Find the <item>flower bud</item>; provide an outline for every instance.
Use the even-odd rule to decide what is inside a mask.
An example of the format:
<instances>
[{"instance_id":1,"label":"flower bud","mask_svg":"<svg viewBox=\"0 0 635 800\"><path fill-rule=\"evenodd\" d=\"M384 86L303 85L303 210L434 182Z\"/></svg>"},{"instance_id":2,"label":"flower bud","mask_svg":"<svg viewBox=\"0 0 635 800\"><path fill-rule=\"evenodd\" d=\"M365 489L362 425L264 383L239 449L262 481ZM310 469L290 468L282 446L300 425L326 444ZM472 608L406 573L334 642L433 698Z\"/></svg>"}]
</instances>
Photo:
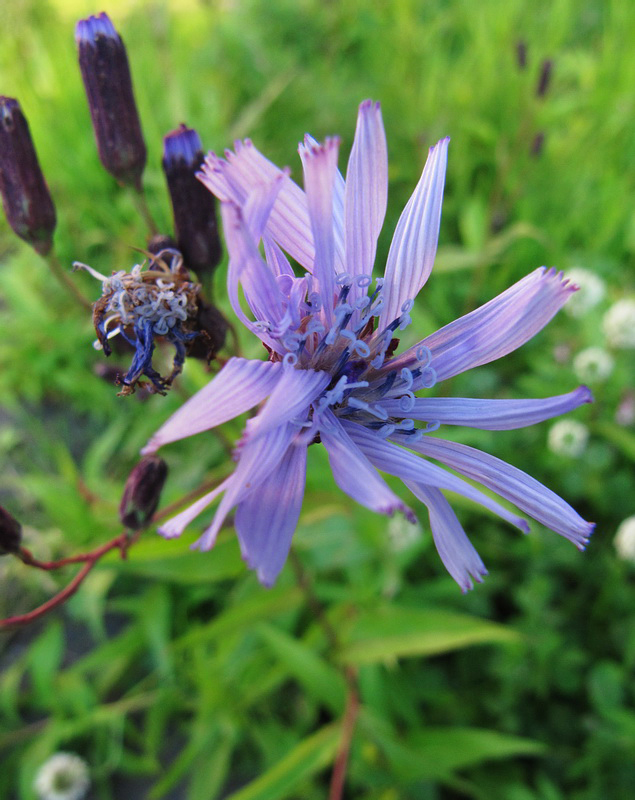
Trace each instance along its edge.
<instances>
[{"instance_id":1,"label":"flower bud","mask_svg":"<svg viewBox=\"0 0 635 800\"><path fill-rule=\"evenodd\" d=\"M162 489L168 474L167 464L164 460L156 456L146 456L132 470L127 480L119 509L121 522L130 529L137 530L145 525L153 515L158 505Z\"/></svg>"},{"instance_id":2,"label":"flower bud","mask_svg":"<svg viewBox=\"0 0 635 800\"><path fill-rule=\"evenodd\" d=\"M550 86L553 68L553 61L550 59L546 59L542 61L538 83L536 89L536 96L541 98L545 96Z\"/></svg>"},{"instance_id":3,"label":"flower bud","mask_svg":"<svg viewBox=\"0 0 635 800\"><path fill-rule=\"evenodd\" d=\"M51 250L53 233L56 225L56 215L53 202L39 165L27 122L16 99L0 96L0 192L7 220L15 233L30 244L40 255L46 255Z\"/></svg>"},{"instance_id":4,"label":"flower bud","mask_svg":"<svg viewBox=\"0 0 635 800\"><path fill-rule=\"evenodd\" d=\"M517 41L516 46L516 55L518 68L521 70L525 69L527 65L527 42L521 39Z\"/></svg>"},{"instance_id":5,"label":"flower bud","mask_svg":"<svg viewBox=\"0 0 635 800\"><path fill-rule=\"evenodd\" d=\"M196 131L182 124L179 128L164 136L164 153L162 162L171 199L178 248L182 252L186 266L198 275L211 274L220 261L221 255L221 248L217 225L215 198L195 176L204 160L204 156L200 139Z\"/></svg>"},{"instance_id":6,"label":"flower bud","mask_svg":"<svg viewBox=\"0 0 635 800\"><path fill-rule=\"evenodd\" d=\"M21 541L21 525L7 510L0 506L0 555L13 554L19 552Z\"/></svg>"},{"instance_id":7,"label":"flower bud","mask_svg":"<svg viewBox=\"0 0 635 800\"><path fill-rule=\"evenodd\" d=\"M100 159L106 170L122 183L133 185L137 190L141 190L141 178L146 162L146 150L134 97L131 76L125 46L107 15L103 13L77 22L75 36L79 52L79 63L86 92Z\"/></svg>"}]
</instances>

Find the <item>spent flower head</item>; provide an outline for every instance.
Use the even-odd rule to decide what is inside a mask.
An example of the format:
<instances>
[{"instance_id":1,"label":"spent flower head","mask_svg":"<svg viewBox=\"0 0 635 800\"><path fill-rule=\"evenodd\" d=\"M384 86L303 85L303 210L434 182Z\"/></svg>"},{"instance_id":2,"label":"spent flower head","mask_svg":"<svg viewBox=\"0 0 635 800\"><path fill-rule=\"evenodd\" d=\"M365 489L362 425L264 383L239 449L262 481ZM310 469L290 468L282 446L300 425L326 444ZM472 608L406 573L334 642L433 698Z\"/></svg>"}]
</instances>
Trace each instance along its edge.
<instances>
[{"instance_id":1,"label":"spent flower head","mask_svg":"<svg viewBox=\"0 0 635 800\"><path fill-rule=\"evenodd\" d=\"M124 388L120 394L131 394L144 375L150 379L152 391L164 393L182 369L188 346L199 333L196 327L199 310L198 301L199 284L192 281L184 266L181 254L175 250L164 250L153 256L147 268L140 264L135 265L130 272L119 270L108 277L81 263L75 262L75 269L85 269L102 282L102 296L94 305L93 320L98 338L95 347L103 350L107 357L111 352L109 340L118 334L135 349L131 368L119 379ZM156 337L162 337L174 345L175 351L172 373L165 379L153 367L152 360Z\"/></svg>"},{"instance_id":2,"label":"spent flower head","mask_svg":"<svg viewBox=\"0 0 635 800\"><path fill-rule=\"evenodd\" d=\"M219 374L166 422L143 450L151 454L165 444L210 429L258 405L260 411L248 421L236 451L236 469L221 485L159 528L164 537L178 536L203 509L222 494L214 519L194 546L204 550L211 548L228 513L235 507L235 525L243 557L265 585L272 585L285 562L303 502L308 446L320 442L326 448L335 481L354 501L387 516L399 510L412 522L416 515L380 476L380 472L396 475L427 506L434 540L445 566L464 591L487 572L442 491L456 492L484 506L523 531L529 531L526 521L460 477L428 460L432 459L483 485L583 549L593 529L566 502L524 472L477 449L432 436L443 424L502 431L534 424L592 401L585 386L558 397L524 400L488 400L431 396L429 390L437 383L506 355L537 334L566 302L576 288L554 269L538 268L490 302L425 337L398 356L399 333L409 325L414 299L430 275L437 247L449 139L443 139L431 148L420 180L398 221L383 277L372 276L379 233L386 210L388 183L387 147L379 104L367 101L360 105L356 132L345 178L337 169L339 140L333 137L320 144L307 135L299 150L304 172L304 191L246 140L222 158L209 153L201 175L202 182L219 198L229 254L228 295L237 316L267 349L269 361L232 358ZM304 270L297 277L286 254ZM239 287L250 309L248 314L241 305Z\"/></svg>"}]
</instances>

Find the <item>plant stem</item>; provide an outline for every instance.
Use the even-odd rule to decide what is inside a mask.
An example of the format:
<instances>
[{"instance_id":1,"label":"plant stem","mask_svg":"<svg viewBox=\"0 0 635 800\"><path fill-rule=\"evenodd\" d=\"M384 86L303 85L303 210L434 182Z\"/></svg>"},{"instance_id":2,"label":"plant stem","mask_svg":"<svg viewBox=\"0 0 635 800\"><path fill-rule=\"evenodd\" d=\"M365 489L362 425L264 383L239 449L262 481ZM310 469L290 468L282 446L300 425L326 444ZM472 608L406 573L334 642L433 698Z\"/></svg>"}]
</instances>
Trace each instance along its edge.
<instances>
[{"instance_id":1,"label":"plant stem","mask_svg":"<svg viewBox=\"0 0 635 800\"><path fill-rule=\"evenodd\" d=\"M92 309L92 303L83 294L78 288L62 266L53 250L48 255L43 257L52 273L60 283L74 298L78 302L86 309Z\"/></svg>"},{"instance_id":2,"label":"plant stem","mask_svg":"<svg viewBox=\"0 0 635 800\"><path fill-rule=\"evenodd\" d=\"M133 189L133 196L136 208L143 219L148 229L150 236L155 236L158 232L158 228L149 208L143 188L138 189Z\"/></svg>"}]
</instances>

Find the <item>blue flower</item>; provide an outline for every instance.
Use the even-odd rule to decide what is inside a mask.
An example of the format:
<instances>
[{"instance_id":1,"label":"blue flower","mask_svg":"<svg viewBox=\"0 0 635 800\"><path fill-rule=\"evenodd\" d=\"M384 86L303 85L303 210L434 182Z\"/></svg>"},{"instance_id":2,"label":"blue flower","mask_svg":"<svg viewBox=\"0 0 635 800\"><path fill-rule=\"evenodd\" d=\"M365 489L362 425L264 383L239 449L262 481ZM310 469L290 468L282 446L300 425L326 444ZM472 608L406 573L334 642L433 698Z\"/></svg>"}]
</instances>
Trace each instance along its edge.
<instances>
[{"instance_id":1,"label":"blue flower","mask_svg":"<svg viewBox=\"0 0 635 800\"><path fill-rule=\"evenodd\" d=\"M438 330L398 356L396 333L408 326L413 301L431 272L437 247L449 139L440 140L430 151L423 173L396 227L383 278L372 278L377 241L386 210L388 177L386 141L379 105L366 100L361 106L345 180L337 170L338 138L319 144L308 136L299 148L304 172L304 191L246 140L222 158L210 153L199 178L220 200L229 255L228 292L236 316L266 345L269 361L232 358L215 378L177 411L154 435L143 452L152 453L165 444L213 428L260 404L259 413L248 421L236 451L236 469L221 485L158 529L166 537L176 536L219 495L223 495L213 520L194 546L204 550L211 548L228 513L235 507L235 525L243 557L264 585L271 585L284 565L301 510L309 445L320 441L326 449L335 481L354 501L387 516L399 510L414 522L414 514L381 478L380 471L397 476L428 509L433 538L446 568L465 592L487 572L442 491L450 490L473 500L527 533L527 522L466 481L428 459L433 459L487 488L583 549L593 528L562 499L522 471L479 450L429 435L443 425L461 425L490 430L511 429L531 425L568 411L592 399L586 386L554 398L522 400L489 400L416 396L438 382L506 355L533 337L556 313L576 289L554 270L538 269L483 306ZM304 269L297 277L284 251ZM251 313L244 311L239 298L239 286Z\"/></svg>"}]
</instances>

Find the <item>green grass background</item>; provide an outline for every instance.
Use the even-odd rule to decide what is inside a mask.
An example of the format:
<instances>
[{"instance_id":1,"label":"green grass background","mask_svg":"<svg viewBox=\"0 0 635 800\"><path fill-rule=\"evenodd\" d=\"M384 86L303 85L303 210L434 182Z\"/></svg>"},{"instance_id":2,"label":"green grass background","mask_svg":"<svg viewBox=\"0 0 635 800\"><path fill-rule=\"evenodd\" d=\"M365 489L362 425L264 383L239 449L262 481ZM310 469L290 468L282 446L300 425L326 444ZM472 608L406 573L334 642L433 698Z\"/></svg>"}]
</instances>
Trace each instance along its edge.
<instances>
[{"instance_id":1,"label":"green grass background","mask_svg":"<svg viewBox=\"0 0 635 800\"><path fill-rule=\"evenodd\" d=\"M231 530L208 555L187 551L202 522L177 542L165 543L149 530L126 562L105 558L69 604L39 624L0 639L0 797L31 799L34 771L57 749L77 752L90 763L93 798L284 800L325 798L344 705L343 665L359 668L362 710L352 751L346 797L368 800L594 800L632 798L635 784L635 663L634 566L617 559L612 541L618 522L635 512L635 430L615 422L618 406L633 395L633 352L613 351L617 365L609 381L592 386L597 402L570 415L590 428L589 444L580 459L558 456L547 449L548 424L511 432L452 431L453 437L511 461L559 492L598 527L586 555L536 524L526 538L471 506L451 498L491 574L472 594L462 596L434 553L423 507L419 534L403 543L383 519L349 503L334 485L323 450L311 447L307 494L295 546L344 645L333 653L288 566L274 590L264 591L242 565ZM165 231L172 226L160 163L162 136L183 121L197 128L206 147L219 151L244 135L300 179L296 145L304 133L342 136L341 168L352 142L357 104L367 96L382 101L390 158L389 207L377 257L383 263L398 216L419 176L428 147L444 134L452 136L438 262L403 337L410 342L490 298L537 266L586 267L607 281L607 297L580 320L562 313L530 343L504 360L456 378L450 391L463 396L513 397L554 395L574 388L573 356L588 345L606 346L600 320L613 301L635 295L635 54L635 7L623 0L520 0L336 1L110 2L100 8L79 0L15 0L0 8L0 92L20 99L58 210L57 251L65 266L77 259L106 272L132 266L146 235L132 200L99 165L72 40L78 17L107 10L127 44L149 158L144 180L151 209ZM125 478L150 434L209 377L199 363L188 364L178 389L165 398L125 399L94 373L103 356L92 349L92 329L35 254L13 237L3 218L0 222L0 501L25 523L25 543L42 558L61 556L101 543L118 532L116 508ZM207 433L165 449L171 472L163 501L170 502L227 467L222 446ZM0 565L2 616L25 612L50 597L73 574L41 575L5 557ZM554 60L553 80L545 98L535 97L540 63ZM96 298L100 287L87 275L76 276L83 291ZM519 70L515 49L520 38L527 43L528 64ZM227 311L222 266L216 278L216 300ZM260 347L243 336L244 353L259 358ZM530 153L536 134L546 137L540 156ZM226 425L227 437L238 438L240 422Z\"/></svg>"}]
</instances>

